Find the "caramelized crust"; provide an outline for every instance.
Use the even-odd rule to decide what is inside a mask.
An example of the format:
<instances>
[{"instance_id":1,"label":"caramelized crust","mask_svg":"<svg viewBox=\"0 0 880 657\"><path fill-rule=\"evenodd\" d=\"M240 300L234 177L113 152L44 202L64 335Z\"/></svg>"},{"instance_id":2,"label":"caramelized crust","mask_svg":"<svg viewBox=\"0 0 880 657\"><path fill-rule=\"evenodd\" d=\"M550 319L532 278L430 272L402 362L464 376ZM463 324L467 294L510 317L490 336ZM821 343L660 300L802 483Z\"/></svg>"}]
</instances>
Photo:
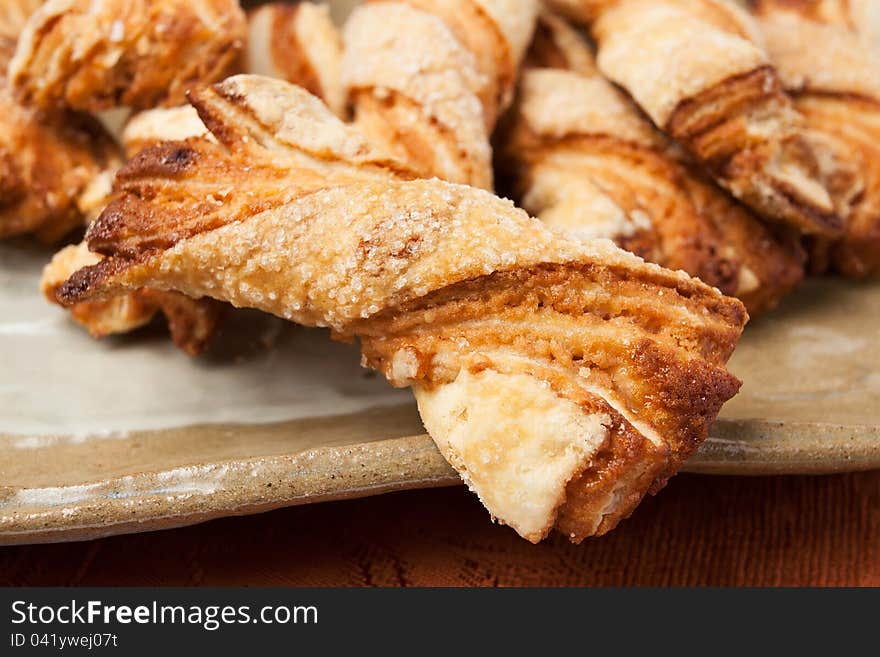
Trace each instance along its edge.
<instances>
[{"instance_id":1,"label":"caramelized crust","mask_svg":"<svg viewBox=\"0 0 880 657\"><path fill-rule=\"evenodd\" d=\"M94 119L85 115L66 112L39 112L22 106L12 95L5 76L6 66L14 48L14 41L0 35L0 238L27 233L36 233L45 241L56 241L84 222L84 217L92 210L91 201L96 183L108 182L102 174L118 165L117 149L112 139Z\"/></svg>"},{"instance_id":2,"label":"caramelized crust","mask_svg":"<svg viewBox=\"0 0 880 657\"><path fill-rule=\"evenodd\" d=\"M161 142L136 154L116 176L116 196L88 233L91 250L108 255L135 256L147 250L168 248L181 239L268 210L354 177L384 179L390 170L404 177L411 176L406 168L370 145L356 129L344 126L328 138L325 127L327 108L320 100L297 88L258 76L236 76L217 86L196 90L190 97L204 125L213 133L211 137ZM289 185L290 170L298 169L297 185ZM231 103L225 96L240 92L243 98ZM300 167L305 158L313 165L308 170Z\"/></svg>"},{"instance_id":3,"label":"caramelized crust","mask_svg":"<svg viewBox=\"0 0 880 657\"><path fill-rule=\"evenodd\" d=\"M494 515L532 541L540 540L555 524L576 540L608 530L629 514L648 490L659 488L706 436L711 421L740 383L723 368L747 319L742 305L695 279L648 264L605 240L573 241L551 232L509 203L481 190L435 180L416 180L301 89L260 77L238 76L192 96L217 145L198 140L155 146L134 159L120 177L116 198L88 233L89 245L109 257L79 271L58 289L57 298L69 305L147 286L224 300L237 306L254 307L306 325L330 327L339 339L360 339L365 363L383 373L394 385L414 387L424 422L440 448ZM229 194L206 218L193 219L192 208L224 184Z\"/></svg>"},{"instance_id":4,"label":"caramelized crust","mask_svg":"<svg viewBox=\"0 0 880 657\"><path fill-rule=\"evenodd\" d=\"M346 99L341 80L342 39L331 19L328 5L309 2L288 3L279 2L262 5L248 14L249 32L244 69L248 73L280 78L303 87L316 96L321 97L335 114L344 118Z\"/></svg>"},{"instance_id":5,"label":"caramelized crust","mask_svg":"<svg viewBox=\"0 0 880 657\"><path fill-rule=\"evenodd\" d=\"M843 226L835 201L825 187L836 171L827 171L821 164L832 159L820 144L811 142L760 43L755 23L733 3L716 0L619 0L597 3L586 0L565 0L562 8L578 20L588 22L598 45L598 65L604 74L627 91L660 129L681 143L708 170L720 185L765 217L806 234L827 236L841 233Z\"/></svg>"},{"instance_id":6,"label":"caramelized crust","mask_svg":"<svg viewBox=\"0 0 880 657\"><path fill-rule=\"evenodd\" d=\"M857 30L861 25L856 9L845 2L773 2L766 0L756 5L770 55L783 81L814 140L833 154L836 176L830 178L829 187L835 197L841 200L841 214L846 221L845 235L840 240L813 240L811 268L816 271L830 269L851 277L862 277L880 272L880 44L875 45L868 37Z\"/></svg>"},{"instance_id":7,"label":"caramelized crust","mask_svg":"<svg viewBox=\"0 0 880 657\"><path fill-rule=\"evenodd\" d=\"M598 73L587 44L559 18L543 16L521 83L518 101L503 135L502 162L520 205L555 229L582 239L608 238L637 255L672 269L681 269L728 294L742 299L752 314L772 307L803 278L803 251L795 237L779 238L743 207L732 200L683 160L672 144L651 126L630 100Z\"/></svg>"},{"instance_id":8,"label":"caramelized crust","mask_svg":"<svg viewBox=\"0 0 880 657\"><path fill-rule=\"evenodd\" d=\"M71 318L86 328L93 337L102 338L109 335L129 333L151 323L161 313L166 319L172 339L178 347L190 356L197 356L207 348L219 325L225 306L210 298L192 299L177 292L144 288L106 299L86 301L70 306ZM127 124L123 133L123 146L128 154L172 136L179 138L210 137L194 109L187 107L151 110L138 114ZM98 263L102 257L89 251L84 241L78 245L65 247L57 253L43 271L41 287L48 300L57 303L55 291L68 277L80 268ZM95 184L93 204L99 214L105 207L110 191L109 183L106 190Z\"/></svg>"},{"instance_id":9,"label":"caramelized crust","mask_svg":"<svg viewBox=\"0 0 880 657\"><path fill-rule=\"evenodd\" d=\"M346 24L344 35L343 80L354 108L356 125L372 140L426 178L431 176L488 189L493 185L489 136L500 112L509 105L518 66L533 29L537 4L535 0L415 0L397 1L370 2L356 9Z\"/></svg>"},{"instance_id":10,"label":"caramelized crust","mask_svg":"<svg viewBox=\"0 0 880 657\"><path fill-rule=\"evenodd\" d=\"M93 337L98 338L132 332L151 323L160 313L165 317L174 343L191 357L202 353L210 343L221 321L224 305L210 298L192 299L176 292L144 288L103 300L85 301L70 307L72 319L86 328ZM194 108L188 105L174 108L159 108L138 113L129 120L122 133L122 144L126 157L131 157L142 149L161 142L166 139L211 138ZM88 250L88 245L84 242L77 245L66 247L57 253L43 271L41 287L48 300L56 302L55 291L68 277L80 268L100 262L101 256ZM96 190L94 205L97 209L95 216L105 209L111 190L109 185L106 190Z\"/></svg>"},{"instance_id":11,"label":"caramelized crust","mask_svg":"<svg viewBox=\"0 0 880 657\"><path fill-rule=\"evenodd\" d=\"M22 33L10 70L11 82L22 102L46 108L67 107L72 109L94 111L122 105L143 109L162 105L173 106L185 103L185 93L190 87L222 78L237 66L246 35L245 15L235 0L103 0L99 4L89 0L48 0L29 20Z\"/></svg>"}]
</instances>

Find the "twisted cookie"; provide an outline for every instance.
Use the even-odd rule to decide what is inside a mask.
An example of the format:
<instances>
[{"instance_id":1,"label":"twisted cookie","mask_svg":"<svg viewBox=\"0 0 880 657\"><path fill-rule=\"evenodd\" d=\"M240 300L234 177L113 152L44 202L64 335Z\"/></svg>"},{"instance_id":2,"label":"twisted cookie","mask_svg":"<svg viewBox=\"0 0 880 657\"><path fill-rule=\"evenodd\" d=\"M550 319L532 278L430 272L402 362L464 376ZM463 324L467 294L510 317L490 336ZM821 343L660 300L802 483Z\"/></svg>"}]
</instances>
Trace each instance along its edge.
<instances>
[{"instance_id":1,"label":"twisted cookie","mask_svg":"<svg viewBox=\"0 0 880 657\"><path fill-rule=\"evenodd\" d=\"M119 174L117 196L88 233L89 246L108 257L76 273L57 293L66 305L147 286L207 296L258 309L307 325L330 327L338 339L360 339L365 364L382 372L395 386L413 386L428 432L493 515L532 541L541 540L554 525L576 541L609 530L632 511L647 491L659 489L704 438L722 403L735 393L740 383L723 368L746 321L742 305L700 282L647 263L604 240L580 242L554 234L508 202L475 188L415 178L301 89L260 77L238 76L193 94L194 105L217 141L168 142L142 152Z\"/></svg>"},{"instance_id":2,"label":"twisted cookie","mask_svg":"<svg viewBox=\"0 0 880 657\"><path fill-rule=\"evenodd\" d=\"M733 3L722 0L553 0L552 4L579 21L588 22L598 46L598 66L604 74L627 91L660 129L681 143L730 192L765 217L792 227L805 234L838 235L844 227L835 200L826 188L827 180L837 174L832 159L822 145L811 142L760 42L759 30L747 14Z\"/></svg>"},{"instance_id":3,"label":"twisted cookie","mask_svg":"<svg viewBox=\"0 0 880 657\"><path fill-rule=\"evenodd\" d=\"M101 184L109 188L109 171L118 166L119 158L116 145L99 123L90 116L63 111L41 112L23 106L14 98L5 75L6 68L15 46L14 38L3 34L14 29L14 23L3 22L0 26L0 239L27 233L35 233L47 243L58 240L74 228L82 225L84 218L92 209L92 200Z\"/></svg>"},{"instance_id":4,"label":"twisted cookie","mask_svg":"<svg viewBox=\"0 0 880 657\"><path fill-rule=\"evenodd\" d=\"M383 0L365 3L354 11L344 28L343 80L354 108L356 124L373 143L379 144L423 177L436 176L445 180L491 189L493 182L489 136L499 115L510 103L520 60L532 33L537 7L536 0Z\"/></svg>"},{"instance_id":5,"label":"twisted cookie","mask_svg":"<svg viewBox=\"0 0 880 657\"><path fill-rule=\"evenodd\" d=\"M682 269L744 302L751 314L775 306L803 277L803 251L794 235L781 239L684 161L673 145L650 124L630 101L597 71L589 47L574 30L554 15L542 16L521 82L518 101L504 132L501 162L508 173L521 206L551 226L578 238L610 238L622 247L667 268Z\"/></svg>"},{"instance_id":6,"label":"twisted cookie","mask_svg":"<svg viewBox=\"0 0 880 657\"><path fill-rule=\"evenodd\" d=\"M188 87L221 79L237 66L246 36L245 16L236 0L103 0L97 3L92 0L48 0L30 19L23 31L10 67L10 80L22 102L43 107L68 107L73 109L95 111L123 105L139 109L183 104Z\"/></svg>"},{"instance_id":7,"label":"twisted cookie","mask_svg":"<svg viewBox=\"0 0 880 657\"><path fill-rule=\"evenodd\" d=\"M850 277L862 277L880 271L880 42L875 44L858 32L859 16L853 13L857 7L845 1L801 2L795 3L778 0L764 0L755 3L769 53L780 74L783 83L816 141L821 141L839 162L845 163L848 168L831 180L833 194L845 201L843 216L846 222L845 235L839 240L818 239L814 242L812 267L817 270L831 268Z\"/></svg>"},{"instance_id":8,"label":"twisted cookie","mask_svg":"<svg viewBox=\"0 0 880 657\"><path fill-rule=\"evenodd\" d=\"M339 117L344 115L345 94L341 84L340 67L342 52L341 37L331 19L328 6L305 2L291 3L278 2L264 4L248 13L249 38L241 67L248 73L282 79L302 87L323 100ZM182 141L193 138L213 139L193 106L187 105L149 109L135 114L125 125L121 136L127 157L131 158L144 148L165 141Z\"/></svg>"}]
</instances>

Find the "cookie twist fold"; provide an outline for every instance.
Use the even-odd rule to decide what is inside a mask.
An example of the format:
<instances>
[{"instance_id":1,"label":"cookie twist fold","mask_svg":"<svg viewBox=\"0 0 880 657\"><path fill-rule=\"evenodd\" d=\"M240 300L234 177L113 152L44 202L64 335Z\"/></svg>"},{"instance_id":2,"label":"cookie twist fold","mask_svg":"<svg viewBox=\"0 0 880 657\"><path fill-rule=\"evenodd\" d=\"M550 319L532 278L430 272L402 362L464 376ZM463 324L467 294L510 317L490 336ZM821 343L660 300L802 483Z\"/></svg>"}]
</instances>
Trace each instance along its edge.
<instances>
[{"instance_id":1,"label":"cookie twist fold","mask_svg":"<svg viewBox=\"0 0 880 657\"><path fill-rule=\"evenodd\" d=\"M862 24L856 5L844 1L804 3L763 0L755 3L769 54L814 140L823 143L836 159L838 174L829 181L833 194L844 201L842 213L846 225L843 239L819 239L814 241L812 267L819 272L828 268L852 277L861 277L880 272L880 43L875 44L859 30Z\"/></svg>"},{"instance_id":2,"label":"cookie twist fold","mask_svg":"<svg viewBox=\"0 0 880 657\"><path fill-rule=\"evenodd\" d=\"M777 236L741 205L736 203L685 160L672 143L652 126L631 101L598 72L589 45L557 16L543 15L522 77L518 100L501 137L501 162L521 206L554 228L584 239L610 238L620 246L664 267L683 270L728 294L742 299L752 314L773 306L803 278L804 253L795 235Z\"/></svg>"},{"instance_id":3,"label":"cookie twist fold","mask_svg":"<svg viewBox=\"0 0 880 657\"><path fill-rule=\"evenodd\" d=\"M537 7L537 0L409 0L397 2L381 0L364 4L355 10L344 28L343 80L353 106L357 125L367 136L423 176L435 176L450 181L491 189L493 184L489 137L498 117L510 102L520 60L532 33Z\"/></svg>"},{"instance_id":4,"label":"cookie twist fold","mask_svg":"<svg viewBox=\"0 0 880 657\"><path fill-rule=\"evenodd\" d=\"M187 88L220 79L238 65L247 30L245 16L236 0L103 0L98 3L88 0L48 0L29 20L23 31L10 67L10 81L22 102L46 108L61 107L91 111L124 105L139 109L184 104Z\"/></svg>"},{"instance_id":5,"label":"cookie twist fold","mask_svg":"<svg viewBox=\"0 0 880 657\"><path fill-rule=\"evenodd\" d=\"M89 246L108 257L76 273L57 293L68 305L147 286L207 296L266 311L305 325L330 327L338 339L360 339L365 364L382 372L396 386L413 386L426 427L439 447L495 517L535 542L555 526L575 540L610 530L633 510L645 493L660 487L704 438L721 404L736 392L739 382L723 368L746 321L742 305L700 282L647 263L604 240L580 242L552 233L509 202L472 187L416 178L301 89L263 78L240 76L192 94L192 100L217 143L200 140L164 143L141 153L119 174L117 196L88 233Z\"/></svg>"},{"instance_id":6,"label":"cookie twist fold","mask_svg":"<svg viewBox=\"0 0 880 657\"><path fill-rule=\"evenodd\" d=\"M587 22L598 46L597 64L604 74L627 91L660 129L683 144L722 186L765 217L793 227L805 234L836 235L844 229L836 201L825 186L834 172L822 168L830 158L822 145L811 142L760 42L759 30L747 13L732 2L716 0L553 0L552 4L579 21Z\"/></svg>"}]
</instances>

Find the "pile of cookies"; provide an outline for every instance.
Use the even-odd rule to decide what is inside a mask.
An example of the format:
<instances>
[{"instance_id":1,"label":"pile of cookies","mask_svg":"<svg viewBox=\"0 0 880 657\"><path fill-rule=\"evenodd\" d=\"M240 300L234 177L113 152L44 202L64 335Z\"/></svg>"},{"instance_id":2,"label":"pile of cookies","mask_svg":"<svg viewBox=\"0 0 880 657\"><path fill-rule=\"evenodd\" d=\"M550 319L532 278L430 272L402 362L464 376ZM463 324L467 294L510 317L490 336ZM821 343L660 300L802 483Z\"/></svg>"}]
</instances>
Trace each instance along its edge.
<instances>
[{"instance_id":1,"label":"pile of cookies","mask_svg":"<svg viewBox=\"0 0 880 657\"><path fill-rule=\"evenodd\" d=\"M175 343L194 356L207 347L228 304L259 309L308 326L330 327L334 339L360 340L364 365L382 372L393 386L412 386L426 427L440 449L495 518L536 542L555 527L576 541L611 530L672 476L705 438L721 406L740 385L725 367L750 313L769 311L809 273L865 277L880 270L880 13L870 0L754 0L747 9L728 0L377 0L357 6L338 33L325 7L306 3L265 5L246 14L234 0L19 0L0 12L0 63L9 70L0 88L0 237L32 232L41 240L60 241L87 224L84 241L61 248L44 272L43 291L96 336L131 331L164 314ZM95 114L118 107L132 112L117 136Z\"/></svg>"}]
</instances>

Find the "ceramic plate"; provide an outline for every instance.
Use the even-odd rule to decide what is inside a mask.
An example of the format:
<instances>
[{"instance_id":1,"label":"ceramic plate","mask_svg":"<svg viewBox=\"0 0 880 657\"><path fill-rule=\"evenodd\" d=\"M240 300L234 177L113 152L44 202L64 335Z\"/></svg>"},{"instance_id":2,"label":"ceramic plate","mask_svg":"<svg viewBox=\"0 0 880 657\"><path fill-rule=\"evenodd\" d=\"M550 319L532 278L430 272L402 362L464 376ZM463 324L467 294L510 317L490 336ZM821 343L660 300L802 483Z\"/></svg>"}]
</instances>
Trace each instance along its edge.
<instances>
[{"instance_id":1,"label":"ceramic plate","mask_svg":"<svg viewBox=\"0 0 880 657\"><path fill-rule=\"evenodd\" d=\"M210 354L193 361L175 350L159 325L121 339L94 341L36 293L39 269L50 253L26 243L0 247L0 543L63 541L189 524L225 515L252 513L281 506L368 495L393 490L455 484L459 481L425 434L409 392L391 389L381 378L361 369L356 348L332 342L324 331L303 329L257 313L234 313ZM811 282L774 314L751 323L730 367L745 382L741 393L726 406L708 441L687 466L688 471L731 474L827 473L880 467L880 358L876 344L880 325L880 286L825 280Z\"/></svg>"}]
</instances>

